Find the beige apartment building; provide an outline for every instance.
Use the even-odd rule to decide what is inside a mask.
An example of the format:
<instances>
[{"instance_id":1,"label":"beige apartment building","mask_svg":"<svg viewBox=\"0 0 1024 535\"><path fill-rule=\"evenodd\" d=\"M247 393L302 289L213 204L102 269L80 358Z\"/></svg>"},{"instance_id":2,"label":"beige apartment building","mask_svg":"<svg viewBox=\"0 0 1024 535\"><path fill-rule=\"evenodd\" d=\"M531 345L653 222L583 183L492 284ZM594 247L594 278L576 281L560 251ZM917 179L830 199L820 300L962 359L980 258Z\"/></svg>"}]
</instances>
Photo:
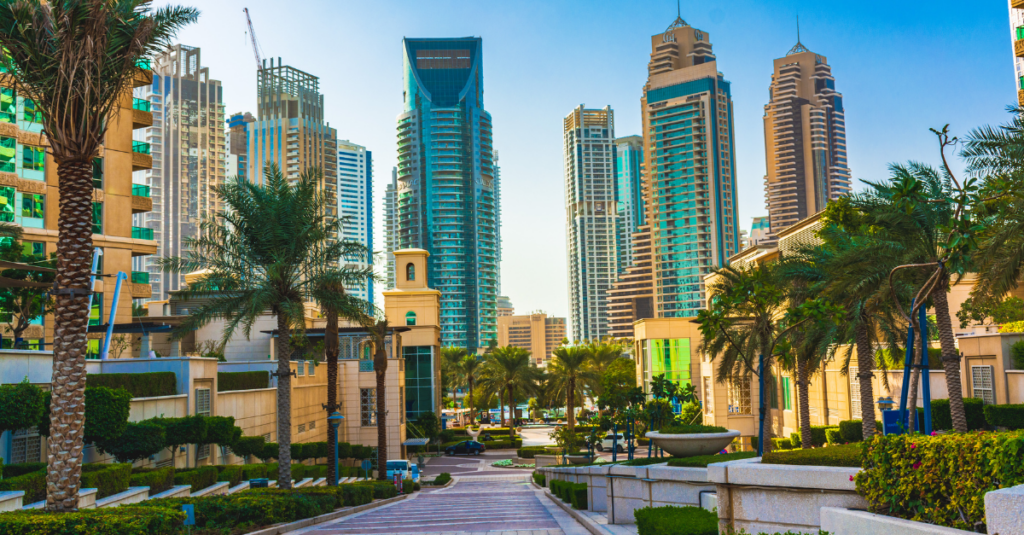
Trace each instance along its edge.
<instances>
[{"instance_id":1,"label":"beige apartment building","mask_svg":"<svg viewBox=\"0 0 1024 535\"><path fill-rule=\"evenodd\" d=\"M147 188L140 188L132 184L132 172L152 168L153 162L148 143L133 140L134 130L148 127L154 122L148 104L127 93L121 99L117 111L110 117L105 141L93 166L93 246L102 252L99 268L102 277L97 277L90 315L90 326L106 323L112 304L112 298L117 272L124 272L128 278L121 289L115 322L131 322L132 299L151 297L151 286L132 271L133 258L156 254L157 248L151 229L133 227L133 215L150 211L153 205ZM0 75L0 146L8 150L0 152L0 220L21 226L24 231L22 239L28 253L41 259L57 252L59 201L59 186L56 163L47 151L48 141L42 130L41 118L31 102L18 93L11 75ZM49 315L38 325L31 325L22 336L35 348L41 340L48 346L53 342L53 316ZM152 84L152 72L146 62L135 76L134 87ZM88 334L90 357L98 356L100 332ZM4 334L9 336L9 329L4 326Z\"/></svg>"},{"instance_id":2,"label":"beige apartment building","mask_svg":"<svg viewBox=\"0 0 1024 535\"><path fill-rule=\"evenodd\" d=\"M550 317L542 312L526 315L498 316L498 343L499 347L510 346L518 347L530 351L536 365L542 365L552 358L553 351L561 345L566 336L566 323L565 318Z\"/></svg>"}]
</instances>

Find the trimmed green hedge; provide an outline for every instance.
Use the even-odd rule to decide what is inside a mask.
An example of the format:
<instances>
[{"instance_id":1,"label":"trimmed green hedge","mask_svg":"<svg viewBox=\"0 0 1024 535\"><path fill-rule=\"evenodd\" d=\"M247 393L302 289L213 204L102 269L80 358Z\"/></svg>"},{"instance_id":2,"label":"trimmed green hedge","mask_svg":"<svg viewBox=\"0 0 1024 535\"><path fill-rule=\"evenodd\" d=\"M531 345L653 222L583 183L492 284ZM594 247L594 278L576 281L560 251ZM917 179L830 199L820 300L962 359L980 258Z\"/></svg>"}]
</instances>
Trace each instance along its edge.
<instances>
[{"instance_id":1,"label":"trimmed green hedge","mask_svg":"<svg viewBox=\"0 0 1024 535\"><path fill-rule=\"evenodd\" d=\"M838 428L831 428L825 430L826 442L830 445L837 445L843 443L840 431Z\"/></svg>"},{"instance_id":2,"label":"trimmed green hedge","mask_svg":"<svg viewBox=\"0 0 1024 535\"><path fill-rule=\"evenodd\" d=\"M752 458L757 456L756 452L751 451L749 452L742 452L688 457L682 458L673 458L668 461L668 466L679 467L700 467L705 468L710 464Z\"/></svg>"},{"instance_id":3,"label":"trimmed green hedge","mask_svg":"<svg viewBox=\"0 0 1024 535\"><path fill-rule=\"evenodd\" d=\"M0 472L3 478L8 478L15 477L47 469L47 463L43 462L37 462L35 463L25 463L5 465L0 465Z\"/></svg>"},{"instance_id":4,"label":"trimmed green hedge","mask_svg":"<svg viewBox=\"0 0 1024 535\"><path fill-rule=\"evenodd\" d=\"M337 487L342 496L344 505L349 507L367 504L373 501L373 489L366 485L348 484L342 484Z\"/></svg>"},{"instance_id":5,"label":"trimmed green hedge","mask_svg":"<svg viewBox=\"0 0 1024 535\"><path fill-rule=\"evenodd\" d=\"M174 481L176 485L191 485L191 492L195 492L216 484L218 480L218 469L214 466L206 466L202 467L175 472Z\"/></svg>"},{"instance_id":6,"label":"trimmed green hedge","mask_svg":"<svg viewBox=\"0 0 1024 535\"><path fill-rule=\"evenodd\" d=\"M718 535L718 515L698 507L682 507L668 506L666 507L646 507L634 511L635 518L639 535Z\"/></svg>"},{"instance_id":7,"label":"trimmed green hedge","mask_svg":"<svg viewBox=\"0 0 1024 535\"><path fill-rule=\"evenodd\" d=\"M839 430L842 441L846 443L860 442L863 441L863 427L862 420L848 420L839 422ZM882 431L882 426L881 422L876 420L876 428L879 433Z\"/></svg>"},{"instance_id":8,"label":"trimmed green hedge","mask_svg":"<svg viewBox=\"0 0 1024 535\"><path fill-rule=\"evenodd\" d=\"M152 496L169 489L174 485L174 477L175 471L173 467L165 467L156 469L144 468L137 468L133 469L129 480L130 487L146 486L150 487L149 495Z\"/></svg>"},{"instance_id":9,"label":"trimmed green hedge","mask_svg":"<svg viewBox=\"0 0 1024 535\"><path fill-rule=\"evenodd\" d=\"M862 448L861 444L849 444L810 449L801 449L782 452L768 452L762 458L762 464L801 465L810 466L861 467Z\"/></svg>"},{"instance_id":10,"label":"trimmed green hedge","mask_svg":"<svg viewBox=\"0 0 1024 535\"><path fill-rule=\"evenodd\" d=\"M793 449L792 441L788 438L771 438L775 450L786 450Z\"/></svg>"},{"instance_id":11,"label":"trimmed green hedge","mask_svg":"<svg viewBox=\"0 0 1024 535\"><path fill-rule=\"evenodd\" d=\"M25 495L22 503L26 505L46 499L46 473L45 469L28 473L13 477L6 477L0 481L0 491L24 491Z\"/></svg>"},{"instance_id":12,"label":"trimmed green hedge","mask_svg":"<svg viewBox=\"0 0 1024 535\"><path fill-rule=\"evenodd\" d=\"M986 428L986 423L983 401L979 398L963 398L965 413L969 430L976 430ZM950 413L949 399L936 399L931 402L932 422L933 430L953 430L952 421ZM923 414L923 409L919 409L919 414Z\"/></svg>"},{"instance_id":13,"label":"trimmed green hedge","mask_svg":"<svg viewBox=\"0 0 1024 535\"><path fill-rule=\"evenodd\" d=\"M304 488L291 491L276 489L255 489L230 495L149 500L142 502L136 506L180 510L183 504L194 504L196 525L194 529L225 530L236 530L243 527L245 531L274 524L291 522L332 512L337 504L337 497L333 494L303 493ZM181 521L178 521L177 533L181 533Z\"/></svg>"},{"instance_id":14,"label":"trimmed green hedge","mask_svg":"<svg viewBox=\"0 0 1024 535\"><path fill-rule=\"evenodd\" d=\"M238 485L242 479L242 465L218 465L214 467L218 470L217 482L227 481L231 487Z\"/></svg>"},{"instance_id":15,"label":"trimmed green hedge","mask_svg":"<svg viewBox=\"0 0 1024 535\"><path fill-rule=\"evenodd\" d=\"M826 434L827 430L832 429L839 431L839 426L811 426L811 447L820 447L827 443L827 439ZM798 431L791 434L790 438L793 448L798 448L802 447L802 434Z\"/></svg>"},{"instance_id":16,"label":"trimmed green hedge","mask_svg":"<svg viewBox=\"0 0 1024 535\"><path fill-rule=\"evenodd\" d=\"M0 514L0 533L7 535L100 535L114 533L121 535L179 535L186 515L178 506L177 510L160 507L142 507L134 505L97 509L87 509L71 514L55 514L40 510L17 511Z\"/></svg>"},{"instance_id":17,"label":"trimmed green hedge","mask_svg":"<svg viewBox=\"0 0 1024 535\"><path fill-rule=\"evenodd\" d=\"M177 381L175 372L150 372L148 373L115 373L87 374L86 379L86 387L105 387L113 389L121 388L128 391L134 397L153 397L177 395L176 385Z\"/></svg>"},{"instance_id":18,"label":"trimmed green hedge","mask_svg":"<svg viewBox=\"0 0 1024 535\"><path fill-rule=\"evenodd\" d=\"M217 378L218 382L217 391L222 392L246 390L263 389L268 388L269 384L269 371L244 371L242 372L217 372Z\"/></svg>"},{"instance_id":19,"label":"trimmed green hedge","mask_svg":"<svg viewBox=\"0 0 1024 535\"><path fill-rule=\"evenodd\" d=\"M1009 404L1005 405L988 405L984 407L984 413L987 423L993 426L1004 427L1013 430L1024 429L1024 404Z\"/></svg>"},{"instance_id":20,"label":"trimmed green hedge","mask_svg":"<svg viewBox=\"0 0 1024 535\"><path fill-rule=\"evenodd\" d=\"M411 479L404 479L402 482L402 492L407 495L415 492L415 482Z\"/></svg>"},{"instance_id":21,"label":"trimmed green hedge","mask_svg":"<svg viewBox=\"0 0 1024 535\"><path fill-rule=\"evenodd\" d=\"M517 457L525 459L532 459L538 454L542 455L549 454L548 449L555 446L528 446L526 447L522 447L517 450Z\"/></svg>"},{"instance_id":22,"label":"trimmed green hedge","mask_svg":"<svg viewBox=\"0 0 1024 535\"><path fill-rule=\"evenodd\" d=\"M364 485L372 488L374 499L387 499L397 496L397 490L392 482L372 480L370 481L363 481L352 483L356 485Z\"/></svg>"},{"instance_id":23,"label":"trimmed green hedge","mask_svg":"<svg viewBox=\"0 0 1024 535\"><path fill-rule=\"evenodd\" d=\"M544 474L540 472L536 471L532 474L535 483L541 487L546 487L546 478Z\"/></svg>"},{"instance_id":24,"label":"trimmed green hedge","mask_svg":"<svg viewBox=\"0 0 1024 535\"><path fill-rule=\"evenodd\" d=\"M125 491L129 488L132 471L132 464L109 464L91 463L82 466L81 484L80 488L98 488L96 499L99 499Z\"/></svg>"},{"instance_id":25,"label":"trimmed green hedge","mask_svg":"<svg viewBox=\"0 0 1024 535\"><path fill-rule=\"evenodd\" d=\"M698 424L694 424L692 425L667 425L661 428L658 432L665 434L692 434L715 433L724 433L728 431L726 428L718 426L709 426Z\"/></svg>"},{"instance_id":26,"label":"trimmed green hedge","mask_svg":"<svg viewBox=\"0 0 1024 535\"><path fill-rule=\"evenodd\" d=\"M570 491L570 502L573 508L579 510L586 510L588 507L588 486L584 483L577 484L573 484Z\"/></svg>"}]
</instances>

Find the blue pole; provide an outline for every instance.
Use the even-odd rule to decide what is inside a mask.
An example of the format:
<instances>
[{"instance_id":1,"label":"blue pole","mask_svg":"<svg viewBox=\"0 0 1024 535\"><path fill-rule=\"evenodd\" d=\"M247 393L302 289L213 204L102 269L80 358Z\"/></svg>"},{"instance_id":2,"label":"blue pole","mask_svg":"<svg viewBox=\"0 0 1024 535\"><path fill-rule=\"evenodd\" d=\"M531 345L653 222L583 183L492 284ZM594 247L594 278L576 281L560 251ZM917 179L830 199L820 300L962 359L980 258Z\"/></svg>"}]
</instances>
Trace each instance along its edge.
<instances>
[{"instance_id":1,"label":"blue pole","mask_svg":"<svg viewBox=\"0 0 1024 535\"><path fill-rule=\"evenodd\" d=\"M122 283L127 277L124 272L119 272L117 276L113 298L111 305L107 331L101 352L101 359L106 360L109 355L109 349L111 337L112 337L118 301Z\"/></svg>"},{"instance_id":2,"label":"blue pole","mask_svg":"<svg viewBox=\"0 0 1024 535\"><path fill-rule=\"evenodd\" d=\"M96 274L98 267L98 262L102 252L100 248L95 248L94 251L91 270L90 282L90 286L89 288L90 292L94 291ZM91 307L93 300L93 294L90 293L89 298L89 305L88 309L91 314ZM102 321L102 311L100 314L100 318Z\"/></svg>"},{"instance_id":3,"label":"blue pole","mask_svg":"<svg viewBox=\"0 0 1024 535\"><path fill-rule=\"evenodd\" d=\"M907 410L908 396L912 367L914 340L914 323L912 317L908 328L907 345L905 355L905 361L900 401L899 412L900 424L904 432L910 432L914 430L908 430L909 418ZM912 301L911 310L916 302Z\"/></svg>"},{"instance_id":4,"label":"blue pole","mask_svg":"<svg viewBox=\"0 0 1024 535\"><path fill-rule=\"evenodd\" d=\"M764 426L766 410L765 403L764 355L760 353L758 366L759 382L759 427L757 452L758 456L763 456L764 450Z\"/></svg>"},{"instance_id":5,"label":"blue pole","mask_svg":"<svg viewBox=\"0 0 1024 535\"><path fill-rule=\"evenodd\" d=\"M929 436L932 434L932 418L930 404L931 399L930 394L930 388L929 361L927 339L927 319L924 307L922 306L919 314L922 345L922 361L921 365L924 415L924 433ZM945 291L941 289L938 291Z\"/></svg>"},{"instance_id":6,"label":"blue pole","mask_svg":"<svg viewBox=\"0 0 1024 535\"><path fill-rule=\"evenodd\" d=\"M613 424L613 440L612 449L613 457L612 461L613 463L617 461L617 449L618 451L617 438L618 435L617 430L617 424Z\"/></svg>"}]
</instances>

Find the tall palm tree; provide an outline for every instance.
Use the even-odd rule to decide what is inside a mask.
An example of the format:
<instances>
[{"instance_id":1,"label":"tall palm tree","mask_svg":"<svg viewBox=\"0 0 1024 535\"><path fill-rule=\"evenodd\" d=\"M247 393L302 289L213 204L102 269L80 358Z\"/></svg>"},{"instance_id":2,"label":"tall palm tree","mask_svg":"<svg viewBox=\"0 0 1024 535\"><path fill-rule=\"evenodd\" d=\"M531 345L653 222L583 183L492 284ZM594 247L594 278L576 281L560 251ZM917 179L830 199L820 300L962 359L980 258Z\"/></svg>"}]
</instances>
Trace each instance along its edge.
<instances>
[{"instance_id":1,"label":"tall palm tree","mask_svg":"<svg viewBox=\"0 0 1024 535\"><path fill-rule=\"evenodd\" d=\"M166 47L176 32L199 17L197 9L173 6L152 10L148 0L71 0L44 2L37 0L0 0L0 45L6 53L0 56L0 65L14 81L17 91L33 102L42 115L43 129L57 168L60 197L58 223L54 366L52 381L51 433L48 439L47 511L68 511L77 509L83 446L82 437L85 372L86 339L92 244L92 162L97 156L111 118L118 114L121 103L130 97L134 79L140 71L137 61Z\"/></svg>"},{"instance_id":2,"label":"tall palm tree","mask_svg":"<svg viewBox=\"0 0 1024 535\"><path fill-rule=\"evenodd\" d=\"M548 363L546 390L551 399L564 399L566 404L566 412L569 430L574 430L576 399L581 401L588 395L588 385L593 385L600 382L599 372L592 368L595 343L584 346L560 346L553 351L554 358Z\"/></svg>"},{"instance_id":3,"label":"tall palm tree","mask_svg":"<svg viewBox=\"0 0 1024 535\"><path fill-rule=\"evenodd\" d=\"M462 360L468 353L464 348L454 347L445 347L441 349L441 363L442 383L444 390L452 390L452 399L455 400L455 392L462 384L458 368Z\"/></svg>"},{"instance_id":4,"label":"tall palm tree","mask_svg":"<svg viewBox=\"0 0 1024 535\"><path fill-rule=\"evenodd\" d=\"M601 394L601 380L609 366L622 356L623 350L623 346L610 337L602 341L589 344L587 349L590 354L590 360L588 366L590 370L594 372L592 381L587 386L594 399Z\"/></svg>"},{"instance_id":5,"label":"tall palm tree","mask_svg":"<svg viewBox=\"0 0 1024 535\"><path fill-rule=\"evenodd\" d=\"M321 278L326 272L324 267L341 261L346 250L344 243L333 239L340 231L339 221L326 215L327 198L319 188L320 172L316 169L305 170L295 182L290 182L273 163L264 168L264 185L240 179L229 181L213 189L227 207L202 223L200 237L184 239L185 256L160 259L160 265L174 273L205 272L182 293L184 299L203 299L203 304L194 308L177 330L179 336L198 329L217 319L225 319L223 342L227 342L240 326L247 338L259 319L268 311L276 317L278 334L277 377L279 487L291 488L291 373L292 333L305 329L305 305L327 284Z\"/></svg>"},{"instance_id":6,"label":"tall palm tree","mask_svg":"<svg viewBox=\"0 0 1024 535\"><path fill-rule=\"evenodd\" d=\"M483 387L489 391L503 392L507 397L510 411L509 434L514 437L514 401L516 392L527 395L536 395L540 390L540 386L544 378L543 372L531 363L530 352L524 349L512 346L498 347L487 357L481 373L480 382Z\"/></svg>"},{"instance_id":7,"label":"tall palm tree","mask_svg":"<svg viewBox=\"0 0 1024 535\"><path fill-rule=\"evenodd\" d=\"M468 403L464 403L464 407L467 406L472 410L473 404L473 394L474 384L478 379L483 362L480 358L475 355L465 355L458 365L458 373L461 379L468 387Z\"/></svg>"},{"instance_id":8,"label":"tall palm tree","mask_svg":"<svg viewBox=\"0 0 1024 535\"><path fill-rule=\"evenodd\" d=\"M367 315L361 320L373 343L373 362L376 381L376 411L378 438L378 480L387 481L387 472L386 468L388 456L387 447L387 433L386 422L387 418L386 401L386 374L388 367L387 339L390 329L387 317L377 318ZM398 410L406 410L403 406Z\"/></svg>"}]
</instances>

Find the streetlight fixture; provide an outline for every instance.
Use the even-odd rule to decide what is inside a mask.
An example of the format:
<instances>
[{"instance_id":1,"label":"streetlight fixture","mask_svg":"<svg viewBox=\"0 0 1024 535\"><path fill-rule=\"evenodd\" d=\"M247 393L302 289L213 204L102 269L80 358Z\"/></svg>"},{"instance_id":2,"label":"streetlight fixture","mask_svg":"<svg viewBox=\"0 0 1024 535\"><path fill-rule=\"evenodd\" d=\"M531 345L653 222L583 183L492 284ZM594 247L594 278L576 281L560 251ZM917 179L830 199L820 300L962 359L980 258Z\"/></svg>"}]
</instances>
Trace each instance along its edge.
<instances>
[{"instance_id":1,"label":"streetlight fixture","mask_svg":"<svg viewBox=\"0 0 1024 535\"><path fill-rule=\"evenodd\" d=\"M339 482L340 469L338 445L338 435L337 431L340 426L341 422L344 418L338 411L334 411L327 419L330 426L334 433L335 438L332 445L335 468L335 479L333 482L333 486L337 486Z\"/></svg>"}]
</instances>

